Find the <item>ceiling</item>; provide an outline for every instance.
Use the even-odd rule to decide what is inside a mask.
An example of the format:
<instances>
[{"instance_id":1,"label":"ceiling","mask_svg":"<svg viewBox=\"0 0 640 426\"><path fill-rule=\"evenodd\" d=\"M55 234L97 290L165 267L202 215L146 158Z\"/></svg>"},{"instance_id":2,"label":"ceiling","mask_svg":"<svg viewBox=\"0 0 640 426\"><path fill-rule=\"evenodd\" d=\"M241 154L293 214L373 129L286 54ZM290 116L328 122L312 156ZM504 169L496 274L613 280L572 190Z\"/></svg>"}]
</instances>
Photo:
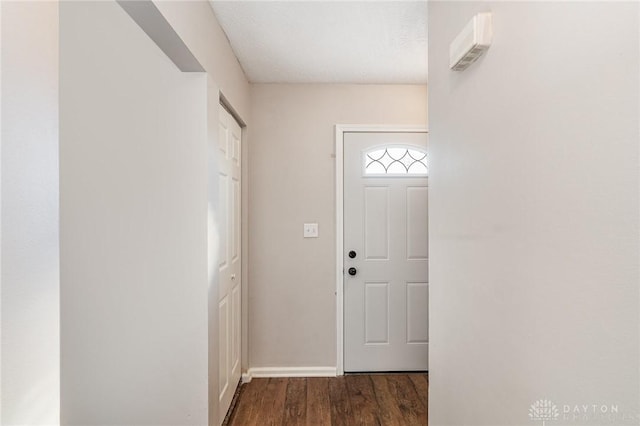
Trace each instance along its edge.
<instances>
[{"instance_id":1,"label":"ceiling","mask_svg":"<svg viewBox=\"0 0 640 426\"><path fill-rule=\"evenodd\" d=\"M427 5L426 1L272 1L222 1L212 0L212 7L236 54L249 80L258 83L427 83Z\"/></svg>"}]
</instances>

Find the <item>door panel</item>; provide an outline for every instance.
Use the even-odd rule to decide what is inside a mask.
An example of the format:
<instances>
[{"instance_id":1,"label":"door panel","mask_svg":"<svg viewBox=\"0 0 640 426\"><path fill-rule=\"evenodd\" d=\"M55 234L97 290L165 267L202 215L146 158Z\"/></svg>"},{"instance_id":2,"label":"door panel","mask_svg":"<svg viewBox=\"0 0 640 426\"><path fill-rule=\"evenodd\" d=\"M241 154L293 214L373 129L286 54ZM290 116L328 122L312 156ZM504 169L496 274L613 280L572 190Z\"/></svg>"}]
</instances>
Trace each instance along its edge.
<instances>
[{"instance_id":1,"label":"door panel","mask_svg":"<svg viewBox=\"0 0 640 426\"><path fill-rule=\"evenodd\" d=\"M365 187L364 192L364 213L365 231L364 235L366 259L388 259L389 247L389 240L388 187Z\"/></svg>"},{"instance_id":2,"label":"door panel","mask_svg":"<svg viewBox=\"0 0 640 426\"><path fill-rule=\"evenodd\" d=\"M406 301L407 305L407 343L428 343L428 283L407 283Z\"/></svg>"},{"instance_id":3,"label":"door panel","mask_svg":"<svg viewBox=\"0 0 640 426\"><path fill-rule=\"evenodd\" d=\"M418 133L344 133L344 263L346 272L344 281L345 371L412 371L428 370L428 185L426 157L427 134ZM350 250L357 252L354 258L349 257Z\"/></svg>"},{"instance_id":4,"label":"door panel","mask_svg":"<svg viewBox=\"0 0 640 426\"><path fill-rule=\"evenodd\" d=\"M225 297L220 301L218 310L219 314L219 343L220 347L219 360L219 391L220 395L224 395L229 385L230 374L228 366L229 362L229 308L228 299Z\"/></svg>"},{"instance_id":5,"label":"door panel","mask_svg":"<svg viewBox=\"0 0 640 426\"><path fill-rule=\"evenodd\" d=\"M241 128L229 113L221 106L219 122L219 179L220 189L219 193L220 257L219 280L219 381L219 424L223 421L230 404L241 374L240 354L241 336L241 302L241 193L241 171L240 167L241 149Z\"/></svg>"},{"instance_id":6,"label":"door panel","mask_svg":"<svg viewBox=\"0 0 640 426\"><path fill-rule=\"evenodd\" d=\"M235 314L232 319L232 336L233 340L231 343L231 371L239 373L240 353L240 329L241 331L240 322L240 315L239 315L241 307L240 298L240 286L236 285L232 291L232 312Z\"/></svg>"},{"instance_id":7,"label":"door panel","mask_svg":"<svg viewBox=\"0 0 640 426\"><path fill-rule=\"evenodd\" d=\"M240 253L240 228L241 228L239 211L240 213L240 180L234 177L232 180L232 204L231 212L233 219L231 245L232 243L232 248L231 252L232 256L232 262L238 262Z\"/></svg>"},{"instance_id":8,"label":"door panel","mask_svg":"<svg viewBox=\"0 0 640 426\"><path fill-rule=\"evenodd\" d=\"M387 344L389 340L389 283L365 283L365 344Z\"/></svg>"},{"instance_id":9,"label":"door panel","mask_svg":"<svg viewBox=\"0 0 640 426\"><path fill-rule=\"evenodd\" d=\"M228 267L228 240L227 235L229 226L228 225L228 209L222 207L226 205L226 201L228 198L228 176L224 173L221 172L219 176L219 225L220 247L219 253L220 255L219 265L221 269ZM225 290L220 293L224 294Z\"/></svg>"},{"instance_id":10,"label":"door panel","mask_svg":"<svg viewBox=\"0 0 640 426\"><path fill-rule=\"evenodd\" d=\"M428 215L428 200L427 187L408 187L406 196L407 202L407 219L406 223L407 229L407 259L414 260L428 260L428 221L424 220Z\"/></svg>"}]
</instances>

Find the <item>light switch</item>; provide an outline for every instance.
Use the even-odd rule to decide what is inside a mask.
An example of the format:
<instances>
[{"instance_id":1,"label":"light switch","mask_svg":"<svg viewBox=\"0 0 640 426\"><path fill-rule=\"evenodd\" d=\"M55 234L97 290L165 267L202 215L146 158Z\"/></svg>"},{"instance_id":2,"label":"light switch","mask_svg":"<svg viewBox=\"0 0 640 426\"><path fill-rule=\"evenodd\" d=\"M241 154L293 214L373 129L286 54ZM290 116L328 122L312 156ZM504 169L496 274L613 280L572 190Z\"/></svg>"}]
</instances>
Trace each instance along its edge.
<instances>
[{"instance_id":1,"label":"light switch","mask_svg":"<svg viewBox=\"0 0 640 426\"><path fill-rule=\"evenodd\" d=\"M318 224L316 223L305 223L304 226L304 238L317 238L318 236Z\"/></svg>"}]
</instances>

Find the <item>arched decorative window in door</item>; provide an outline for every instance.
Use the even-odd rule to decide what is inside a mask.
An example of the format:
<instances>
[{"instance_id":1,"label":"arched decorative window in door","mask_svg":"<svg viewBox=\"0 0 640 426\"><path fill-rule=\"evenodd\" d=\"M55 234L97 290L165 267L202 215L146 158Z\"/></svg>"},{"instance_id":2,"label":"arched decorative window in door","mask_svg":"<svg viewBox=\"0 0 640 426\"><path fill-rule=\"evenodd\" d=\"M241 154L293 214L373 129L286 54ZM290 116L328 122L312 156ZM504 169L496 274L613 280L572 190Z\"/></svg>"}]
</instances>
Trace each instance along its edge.
<instances>
[{"instance_id":1,"label":"arched decorative window in door","mask_svg":"<svg viewBox=\"0 0 640 426\"><path fill-rule=\"evenodd\" d=\"M402 146L395 146L391 145L386 147L376 148L364 153L364 174L371 176L387 176L391 175L400 176L424 176L428 175L428 171L427 152L416 147L409 148Z\"/></svg>"}]
</instances>

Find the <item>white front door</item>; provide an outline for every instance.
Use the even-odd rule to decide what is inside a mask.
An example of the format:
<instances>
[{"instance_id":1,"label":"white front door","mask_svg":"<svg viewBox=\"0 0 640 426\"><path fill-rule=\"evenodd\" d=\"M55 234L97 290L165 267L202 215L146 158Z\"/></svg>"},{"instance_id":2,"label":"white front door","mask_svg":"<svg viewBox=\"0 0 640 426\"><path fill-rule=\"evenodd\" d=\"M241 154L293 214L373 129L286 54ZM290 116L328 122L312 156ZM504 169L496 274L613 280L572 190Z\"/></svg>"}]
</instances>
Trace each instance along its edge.
<instances>
[{"instance_id":1,"label":"white front door","mask_svg":"<svg viewBox=\"0 0 640 426\"><path fill-rule=\"evenodd\" d=\"M223 421L229 407L241 375L240 351L241 339L241 238L240 234L241 224L241 128L232 116L221 106L219 121L219 223L220 230L219 299L219 425Z\"/></svg>"},{"instance_id":2,"label":"white front door","mask_svg":"<svg viewBox=\"0 0 640 426\"><path fill-rule=\"evenodd\" d=\"M346 132L344 137L344 368L346 372L367 371L415 371L428 369L428 186L426 154L427 133L380 133Z\"/></svg>"}]
</instances>

